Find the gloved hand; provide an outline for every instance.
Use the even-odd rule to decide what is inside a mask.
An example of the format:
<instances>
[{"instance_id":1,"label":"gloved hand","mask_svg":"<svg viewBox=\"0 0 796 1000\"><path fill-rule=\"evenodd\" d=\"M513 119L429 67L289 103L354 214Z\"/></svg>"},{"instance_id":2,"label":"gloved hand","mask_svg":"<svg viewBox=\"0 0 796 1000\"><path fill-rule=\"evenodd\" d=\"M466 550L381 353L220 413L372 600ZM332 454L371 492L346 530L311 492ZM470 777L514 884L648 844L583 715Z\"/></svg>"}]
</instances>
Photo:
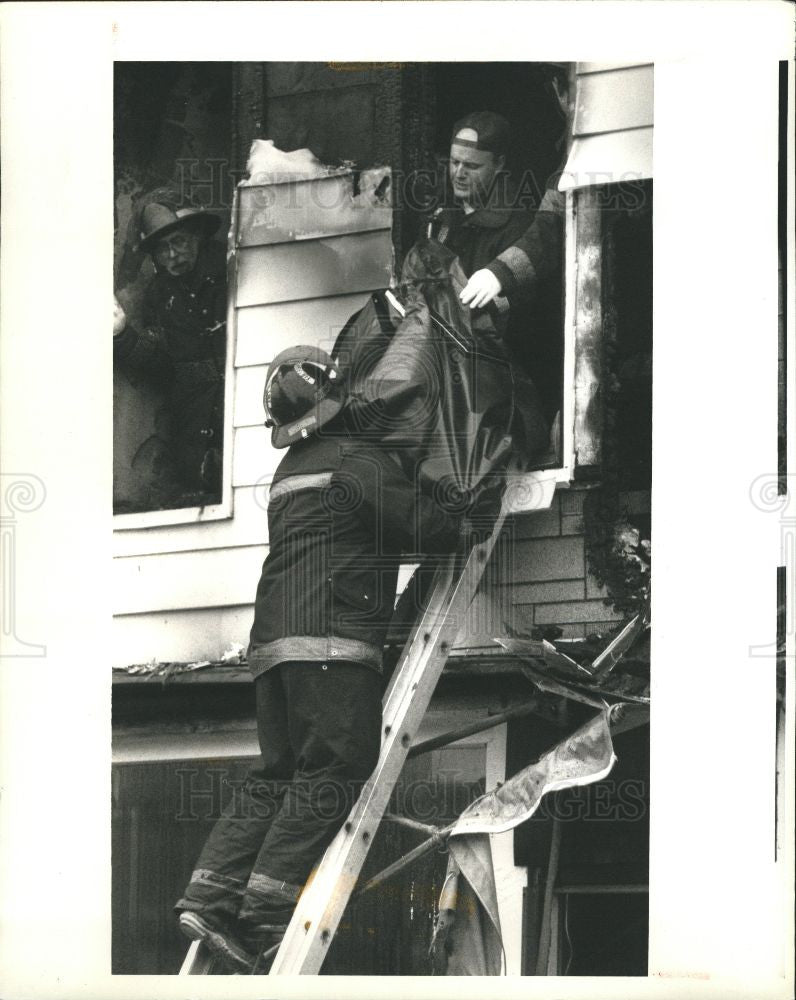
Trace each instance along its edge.
<instances>
[{"instance_id":1,"label":"gloved hand","mask_svg":"<svg viewBox=\"0 0 796 1000\"><path fill-rule=\"evenodd\" d=\"M502 289L501 283L494 273L488 269L482 269L473 273L465 287L460 294L460 301L474 309L484 307L493 301L500 293Z\"/></svg>"}]
</instances>

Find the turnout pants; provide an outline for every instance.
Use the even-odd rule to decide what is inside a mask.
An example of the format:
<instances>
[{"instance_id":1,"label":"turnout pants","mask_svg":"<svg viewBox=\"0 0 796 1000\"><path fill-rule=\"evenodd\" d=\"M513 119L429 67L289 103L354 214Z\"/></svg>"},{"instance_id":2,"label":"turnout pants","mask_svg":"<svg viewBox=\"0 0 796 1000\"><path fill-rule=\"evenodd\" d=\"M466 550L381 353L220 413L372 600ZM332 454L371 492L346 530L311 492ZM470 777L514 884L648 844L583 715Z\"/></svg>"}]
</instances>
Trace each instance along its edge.
<instances>
[{"instance_id":1,"label":"turnout pants","mask_svg":"<svg viewBox=\"0 0 796 1000\"><path fill-rule=\"evenodd\" d=\"M376 765L380 748L382 677L372 668L356 663L286 662L268 670L255 680L257 722L262 761L250 774L213 828L176 910L191 910L222 919L235 918L252 925L286 922L312 869L345 820L362 787Z\"/></svg>"}]
</instances>

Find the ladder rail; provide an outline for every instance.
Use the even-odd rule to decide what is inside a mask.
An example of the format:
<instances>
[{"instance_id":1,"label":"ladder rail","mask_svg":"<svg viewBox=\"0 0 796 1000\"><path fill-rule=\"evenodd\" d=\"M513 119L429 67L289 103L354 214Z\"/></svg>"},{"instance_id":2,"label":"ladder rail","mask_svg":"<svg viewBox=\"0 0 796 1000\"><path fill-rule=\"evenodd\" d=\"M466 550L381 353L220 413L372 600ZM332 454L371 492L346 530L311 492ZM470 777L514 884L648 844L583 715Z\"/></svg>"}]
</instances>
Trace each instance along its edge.
<instances>
[{"instance_id":1,"label":"ladder rail","mask_svg":"<svg viewBox=\"0 0 796 1000\"><path fill-rule=\"evenodd\" d=\"M268 974L317 974L355 885L410 749L413 738L425 714L454 641L472 601L505 518L505 510L499 515L490 538L473 548L465 560L463 552L448 554L438 563L425 605L407 640L383 698L382 721L382 745L378 763L344 824L309 878ZM213 958L205 944L193 941L178 974L183 975L206 975L213 966Z\"/></svg>"},{"instance_id":2,"label":"ladder rail","mask_svg":"<svg viewBox=\"0 0 796 1000\"><path fill-rule=\"evenodd\" d=\"M213 963L213 959L207 947L200 941L192 941L178 974L181 975L207 975Z\"/></svg>"},{"instance_id":3,"label":"ladder rail","mask_svg":"<svg viewBox=\"0 0 796 1000\"><path fill-rule=\"evenodd\" d=\"M385 698L383 712L383 741L378 763L371 777L365 785L346 822L328 848L304 889L270 970L269 975L318 974L354 887L407 756L415 733L424 716L454 641L480 581L503 522L501 514L489 539L472 549L460 573L455 572L462 556L451 555L438 567L431 596L422 617L413 630Z\"/></svg>"}]
</instances>

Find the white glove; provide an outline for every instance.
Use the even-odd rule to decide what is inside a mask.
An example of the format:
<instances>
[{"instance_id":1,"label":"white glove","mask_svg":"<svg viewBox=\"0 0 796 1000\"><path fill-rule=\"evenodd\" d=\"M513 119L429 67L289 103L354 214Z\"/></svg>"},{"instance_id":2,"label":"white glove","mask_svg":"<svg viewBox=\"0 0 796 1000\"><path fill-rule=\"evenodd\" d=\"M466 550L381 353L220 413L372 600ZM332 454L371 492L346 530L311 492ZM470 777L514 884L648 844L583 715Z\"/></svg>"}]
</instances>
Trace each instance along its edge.
<instances>
[{"instance_id":1,"label":"white glove","mask_svg":"<svg viewBox=\"0 0 796 1000\"><path fill-rule=\"evenodd\" d=\"M498 296L502 289L501 283L492 271L487 269L482 269L475 272L470 278L467 284L460 294L460 299L463 304L468 305L472 308L480 308L486 306Z\"/></svg>"},{"instance_id":2,"label":"white glove","mask_svg":"<svg viewBox=\"0 0 796 1000\"><path fill-rule=\"evenodd\" d=\"M121 305L116 297L114 295L113 326L113 335L116 336L122 332L126 325L126 315Z\"/></svg>"}]
</instances>

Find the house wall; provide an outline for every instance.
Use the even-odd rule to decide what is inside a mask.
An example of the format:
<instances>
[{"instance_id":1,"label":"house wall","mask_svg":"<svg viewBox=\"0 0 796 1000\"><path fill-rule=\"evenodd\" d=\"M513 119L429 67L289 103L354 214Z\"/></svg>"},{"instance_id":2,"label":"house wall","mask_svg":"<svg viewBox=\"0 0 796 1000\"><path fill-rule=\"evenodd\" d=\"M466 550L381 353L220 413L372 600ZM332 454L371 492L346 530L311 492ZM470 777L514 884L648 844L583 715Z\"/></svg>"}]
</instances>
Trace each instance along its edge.
<instances>
[{"instance_id":1,"label":"house wall","mask_svg":"<svg viewBox=\"0 0 796 1000\"><path fill-rule=\"evenodd\" d=\"M281 244L244 250L242 300L228 344L233 352L232 517L216 520L114 532L114 665L161 660L217 659L230 642L245 642L251 625L253 592L267 551L266 490L263 484L281 456L271 448L263 425L262 390L267 362L284 347L309 340L327 345L350 315L362 305L370 291L390 283L384 247L377 253L372 228L359 237L351 232L330 247L317 239L294 251ZM269 136L285 151L307 146L324 162L346 159L366 164L399 158L402 134L400 108L402 75L394 66L376 70L349 66L333 69L324 63L236 64L233 75L233 161L241 166L253 137ZM332 249L334 258L362 263L316 281L318 255ZM121 223L127 230L129 195L123 190L117 209ZM270 274L280 279L267 287L258 279ZM296 262L304 266L301 274L293 271ZM140 419L151 419L145 406Z\"/></svg>"},{"instance_id":2,"label":"house wall","mask_svg":"<svg viewBox=\"0 0 796 1000\"><path fill-rule=\"evenodd\" d=\"M262 415L261 394L267 362L285 346L310 339L328 345L344 322L365 300L370 291L388 284L389 270L384 253L384 230L374 230L370 221L363 232L341 231L332 224L325 240L317 227L311 240L257 242L241 251L238 272L238 309L229 347L234 351L232 468L233 516L213 521L115 532L114 544L115 643L112 657L115 665L160 660L217 659L233 641L245 644L251 623L253 593L267 549L267 480L281 456L270 447ZM462 629L459 646L471 649L488 642L506 626L526 632L543 625L558 625L569 638L597 630L618 618L603 602L604 594L586 571L581 520L583 490L559 490L549 511L518 515L511 520L512 539ZM395 119L395 99L423 91L418 79L404 80L395 69L335 71L321 64L267 64L263 78L262 134L273 134L287 149L308 144L320 156L344 158L347 150L365 157L402 156L400 138L391 146L384 136L387 118ZM651 97L651 67L580 64L577 85L587 87L598 107L622 80L632 83L638 98ZM584 112L582 101L578 129L602 128L622 131L624 121ZM331 253L334 261L358 259L362 266L331 272L317 265ZM339 121L338 149L328 146L326 124L331 118ZM633 131L647 115L639 113L624 122L625 132ZM358 108L354 117L345 110L352 101Z\"/></svg>"},{"instance_id":3,"label":"house wall","mask_svg":"<svg viewBox=\"0 0 796 1000\"><path fill-rule=\"evenodd\" d=\"M117 532L114 564L117 634L114 662L120 665L149 660L216 659L230 642L247 642L254 590L267 549L267 484L283 454L270 446L270 433L263 424L262 394L267 363L282 349L294 343L315 343L328 349L344 323L366 300L369 292L390 284L392 260L388 205L379 230L338 232L343 209L317 212L320 236L308 237L281 229L278 240L273 240L273 226L251 224L268 216L249 215L245 245L238 250L234 271L236 307L229 345L234 349L232 467L233 510L230 518L212 522ZM340 191L340 206L349 205L350 196ZM371 212L362 224L375 226Z\"/></svg>"},{"instance_id":4,"label":"house wall","mask_svg":"<svg viewBox=\"0 0 796 1000\"><path fill-rule=\"evenodd\" d=\"M291 289L257 282L267 269L265 244L257 244L250 255L260 263L244 291L253 295L237 310L229 347L234 351L233 396L232 516L223 520L115 532L114 545L115 640L111 658L116 666L149 661L216 660L232 642L246 643L252 619L252 597L267 550L267 478L280 456L271 449L262 422L261 395L267 362L284 346L307 340L309 330L328 340L365 300L370 290L384 286L384 272L370 270L372 281L338 284L335 294L320 286ZM572 485L557 489L549 509L510 517L498 555L460 635L455 653L473 652L506 629L525 634L542 627L558 625L566 638L603 630L621 617L605 604L606 596L586 567L582 512L588 486ZM422 117L422 73L408 80L394 71L377 78L331 75L327 68L278 68L251 73L248 112L259 129L245 134L240 131L243 111L238 110L234 132L239 146L246 146L252 134L271 135L286 149L308 145L322 158L368 156L411 164L403 145L408 126L401 118ZM519 938L524 870L516 867L508 849L513 835L507 834L495 854L502 894L500 910L512 932L508 946L511 973L520 971ZM373 230L346 233L346 247L355 253L373 245ZM489 785L504 777L506 754L502 746L488 775ZM350 143L336 136L337 147L324 146L329 121L344 132L350 128ZM649 493L636 493L627 498L632 510L649 510ZM602 68L598 74L620 82L630 67ZM443 730L449 728L452 713L440 697L435 709L444 716ZM287 249L278 243L278 253L302 257L299 244ZM196 854L183 846L177 855L183 861ZM619 122L630 134L646 129ZM400 234L393 228L392 243L400 246ZM479 714L489 707L484 697L478 703ZM291 271L290 259L283 262L282 273ZM122 908L132 913L125 898Z\"/></svg>"},{"instance_id":5,"label":"house wall","mask_svg":"<svg viewBox=\"0 0 796 1000\"><path fill-rule=\"evenodd\" d=\"M565 189L652 177L653 103L653 83L654 69L652 63L618 62L581 62L576 67L576 95L572 145L560 187Z\"/></svg>"}]
</instances>

